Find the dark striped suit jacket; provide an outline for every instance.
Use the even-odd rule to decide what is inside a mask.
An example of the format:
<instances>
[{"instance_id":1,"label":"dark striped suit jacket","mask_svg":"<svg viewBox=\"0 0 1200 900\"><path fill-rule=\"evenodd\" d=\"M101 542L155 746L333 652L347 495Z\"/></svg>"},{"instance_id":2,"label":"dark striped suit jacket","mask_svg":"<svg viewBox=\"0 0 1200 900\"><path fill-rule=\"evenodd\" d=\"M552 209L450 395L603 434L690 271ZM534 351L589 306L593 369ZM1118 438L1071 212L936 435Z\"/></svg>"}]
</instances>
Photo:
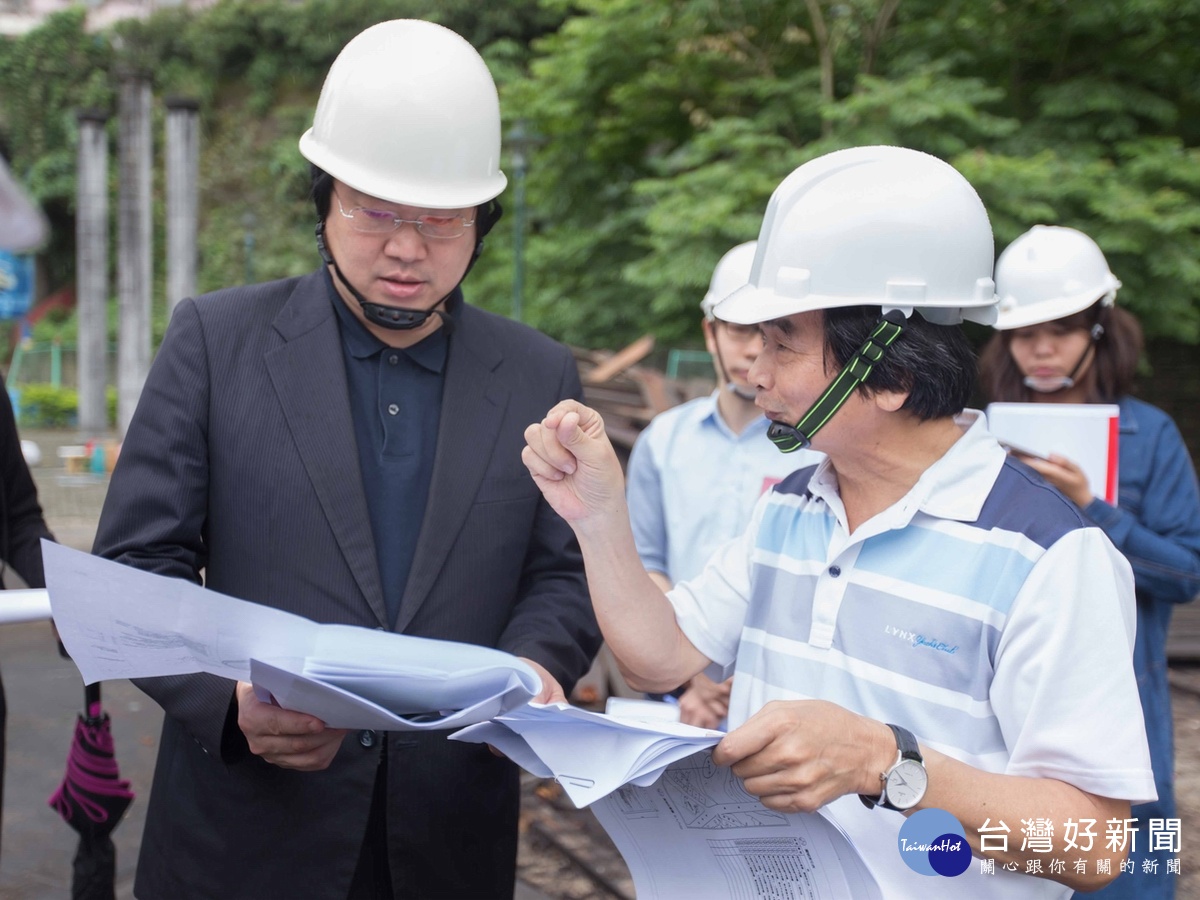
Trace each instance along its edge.
<instances>
[{"instance_id":1,"label":"dark striped suit jacket","mask_svg":"<svg viewBox=\"0 0 1200 900\"><path fill-rule=\"evenodd\" d=\"M94 552L140 569L204 582L214 590L328 622L387 628L379 568L360 475L336 313L324 273L219 292L182 302L172 319L126 436L102 514ZM520 460L524 429L560 399L582 394L570 351L528 327L460 303L450 343L435 464L421 531L396 628L404 633L496 647L541 662L569 690L600 644L577 545L567 525L548 508ZM250 756L231 710L232 682L197 674L138 682L166 711L135 888L141 898L345 898L363 839L382 741L349 735L328 771L297 774ZM478 745L449 742L442 733L388 736L388 837L397 896L508 896L514 881L518 787L516 767Z\"/></svg>"}]
</instances>

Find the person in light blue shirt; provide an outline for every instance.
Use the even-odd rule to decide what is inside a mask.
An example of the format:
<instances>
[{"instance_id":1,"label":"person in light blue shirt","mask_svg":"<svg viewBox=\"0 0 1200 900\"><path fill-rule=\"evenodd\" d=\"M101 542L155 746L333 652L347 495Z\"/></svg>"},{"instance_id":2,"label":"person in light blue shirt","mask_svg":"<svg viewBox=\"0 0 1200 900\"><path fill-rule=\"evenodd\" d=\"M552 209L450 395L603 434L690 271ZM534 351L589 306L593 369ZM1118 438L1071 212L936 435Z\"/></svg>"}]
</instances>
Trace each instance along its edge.
<instances>
[{"instance_id":1,"label":"person in light blue shirt","mask_svg":"<svg viewBox=\"0 0 1200 900\"><path fill-rule=\"evenodd\" d=\"M762 345L757 326L737 325L720 320L712 312L717 303L747 282L757 242L752 240L732 248L718 262L701 305L704 340L712 359L719 387L712 393L661 413L645 429L634 446L627 468L627 500L638 554L653 580L665 591L700 574L713 551L744 532L758 498L794 470L819 461L824 455L810 449L782 455L766 437L769 422L754 404L755 390L746 377ZM702 727L717 728L726 715L732 679L716 682L703 673L693 678L679 696L681 721Z\"/></svg>"},{"instance_id":2,"label":"person in light blue shirt","mask_svg":"<svg viewBox=\"0 0 1200 900\"><path fill-rule=\"evenodd\" d=\"M1173 420L1163 411L1130 395L1142 346L1141 329L1134 316L1114 304L1119 285L1098 245L1087 234L1063 226L1036 226L1008 246L997 263L996 277L1000 306L995 334L980 357L984 385L992 401L1056 403L1113 403L1119 407L1118 503L1114 506L1093 495L1085 475L1075 461L1058 456L1023 460L1056 487L1104 532L1133 568L1137 603L1137 620L1134 662L1158 799L1132 808L1137 830L1123 873L1094 897L1169 900L1174 897L1179 849L1155 836L1155 824L1176 820L1172 715L1167 671L1166 642L1173 608L1200 595L1200 491L1191 457Z\"/></svg>"}]
</instances>

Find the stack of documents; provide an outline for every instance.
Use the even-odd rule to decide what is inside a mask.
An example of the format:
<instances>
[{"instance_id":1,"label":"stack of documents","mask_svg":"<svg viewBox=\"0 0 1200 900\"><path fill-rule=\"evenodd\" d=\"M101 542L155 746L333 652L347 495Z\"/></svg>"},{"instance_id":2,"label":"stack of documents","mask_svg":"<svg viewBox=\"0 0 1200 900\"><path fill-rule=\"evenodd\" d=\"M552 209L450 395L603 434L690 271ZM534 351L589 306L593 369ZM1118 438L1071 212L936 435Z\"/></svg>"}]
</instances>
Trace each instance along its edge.
<instances>
[{"instance_id":1,"label":"stack of documents","mask_svg":"<svg viewBox=\"0 0 1200 900\"><path fill-rule=\"evenodd\" d=\"M577 807L590 806L628 865L639 900L680 897L749 900L772 897L801 897L807 900L875 900L881 896L877 883L844 832L822 813L783 813L769 809L745 789L731 769L713 764L712 749L724 734L654 718L628 718L594 713L561 704L532 704L450 735L453 740L489 743L534 775L555 778Z\"/></svg>"},{"instance_id":2,"label":"stack of documents","mask_svg":"<svg viewBox=\"0 0 1200 900\"><path fill-rule=\"evenodd\" d=\"M638 900L681 898L696 900L764 900L768 898L803 898L807 900L881 900L880 887L842 828L820 813L783 813L766 808L748 792L730 769L715 765L708 749L671 764L654 786L626 785L590 807L628 864Z\"/></svg>"},{"instance_id":3,"label":"stack of documents","mask_svg":"<svg viewBox=\"0 0 1200 900\"><path fill-rule=\"evenodd\" d=\"M62 642L88 684L107 679L152 677L203 672L253 683L261 700L272 699L282 707L311 714L335 728L402 730L446 729L481 722L525 704L541 690L540 678L530 666L508 653L476 645L414 637L348 625L321 624L287 612L223 595L184 580L154 575L43 540L43 555L51 608Z\"/></svg>"},{"instance_id":4,"label":"stack of documents","mask_svg":"<svg viewBox=\"0 0 1200 900\"><path fill-rule=\"evenodd\" d=\"M544 705L532 703L484 723L468 727L450 736L454 740L490 744L532 774L555 778L578 808L586 806L627 784L652 785L671 763L717 744L725 734L674 722L615 717L588 711L562 703Z\"/></svg>"},{"instance_id":5,"label":"stack of documents","mask_svg":"<svg viewBox=\"0 0 1200 900\"><path fill-rule=\"evenodd\" d=\"M398 730L462 728L452 739L491 744L535 775L556 778L577 807L590 805L629 865L639 900L662 897L731 898L797 897L872 900L881 894L861 859L837 825L819 814L784 814L765 808L729 769L714 765L710 752L724 734L660 719L602 715L562 704L530 704L541 688L537 674L518 658L490 648L407 636L351 626L319 624L289 613L222 595L186 581L150 574L43 541L49 599L61 639L87 682L203 672L253 683L260 697L317 716L335 728Z\"/></svg>"}]
</instances>

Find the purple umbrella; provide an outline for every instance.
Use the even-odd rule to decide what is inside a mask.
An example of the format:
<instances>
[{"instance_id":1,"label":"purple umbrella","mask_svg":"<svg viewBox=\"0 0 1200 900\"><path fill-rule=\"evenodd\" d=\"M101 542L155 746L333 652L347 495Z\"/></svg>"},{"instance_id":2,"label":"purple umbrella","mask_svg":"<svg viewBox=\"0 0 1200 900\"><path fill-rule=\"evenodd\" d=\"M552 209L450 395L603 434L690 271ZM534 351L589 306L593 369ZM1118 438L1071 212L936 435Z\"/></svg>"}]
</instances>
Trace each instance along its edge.
<instances>
[{"instance_id":1,"label":"purple umbrella","mask_svg":"<svg viewBox=\"0 0 1200 900\"><path fill-rule=\"evenodd\" d=\"M81 835L73 867L72 900L113 900L115 886L115 848L110 835L134 797L129 781L121 779L115 757L109 716L101 710L99 684L85 686L85 712L78 716L63 783L47 802Z\"/></svg>"}]
</instances>

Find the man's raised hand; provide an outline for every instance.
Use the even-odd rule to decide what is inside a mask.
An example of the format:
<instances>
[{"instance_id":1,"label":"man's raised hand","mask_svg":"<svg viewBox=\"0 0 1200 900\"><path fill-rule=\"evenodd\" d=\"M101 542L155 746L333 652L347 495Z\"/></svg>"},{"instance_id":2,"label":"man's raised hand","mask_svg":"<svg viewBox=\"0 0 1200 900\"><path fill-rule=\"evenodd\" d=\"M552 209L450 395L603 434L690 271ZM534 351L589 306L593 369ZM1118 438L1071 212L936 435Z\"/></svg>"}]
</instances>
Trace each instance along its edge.
<instances>
[{"instance_id":1,"label":"man's raised hand","mask_svg":"<svg viewBox=\"0 0 1200 900\"><path fill-rule=\"evenodd\" d=\"M553 509L572 525L582 524L597 514L612 512L625 515L623 477L618 459L605 433L603 420L596 411L573 400L566 400L555 405L541 422L530 425L525 432L526 446L522 452L522 460Z\"/></svg>"}]
</instances>

